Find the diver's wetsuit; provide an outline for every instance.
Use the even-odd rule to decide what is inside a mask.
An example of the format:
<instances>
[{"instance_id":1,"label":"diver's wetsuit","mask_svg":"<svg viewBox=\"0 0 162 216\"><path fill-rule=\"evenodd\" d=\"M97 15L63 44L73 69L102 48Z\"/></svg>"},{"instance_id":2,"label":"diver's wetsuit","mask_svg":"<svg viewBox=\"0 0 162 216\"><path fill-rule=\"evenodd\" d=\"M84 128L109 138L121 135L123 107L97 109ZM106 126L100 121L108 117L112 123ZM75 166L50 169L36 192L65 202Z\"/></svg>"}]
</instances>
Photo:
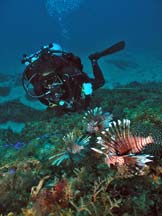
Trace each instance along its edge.
<instances>
[{"instance_id":1,"label":"diver's wetsuit","mask_svg":"<svg viewBox=\"0 0 162 216\"><path fill-rule=\"evenodd\" d=\"M60 75L63 81L66 74L68 78L62 83L64 84L61 87L63 93L59 100L70 101L72 98L74 102L72 108L74 111L81 108L86 109L90 105L91 95L86 95L83 99L82 94L82 87L83 83L92 83L92 89L95 90L99 88L104 85L105 81L103 74L99 66L97 61L93 60L91 61L92 63L94 78L90 78L87 74L82 71L83 67L79 57L75 56L71 53L68 53L62 56L52 56L48 54L43 55L40 59L30 65L26 68L26 72L28 79L33 75L31 74L36 74L34 78L30 81L33 85L36 96L45 95L37 98L45 105L50 106L50 103L55 103L56 101L52 99L52 93L48 95L46 94L48 90L45 86L48 84L54 83L54 79L55 69L56 67L56 73ZM50 74L46 76L43 75L45 72Z\"/></svg>"},{"instance_id":2,"label":"diver's wetsuit","mask_svg":"<svg viewBox=\"0 0 162 216\"><path fill-rule=\"evenodd\" d=\"M58 106L67 109L76 110L86 108L89 106L91 97L93 91L99 88L105 84L105 80L101 70L97 62L97 60L104 56L117 52L125 48L125 41L120 41L105 50L89 55L89 59L91 60L93 69L94 78L90 78L87 74L83 72L83 67L80 58L76 56L71 53L64 52L61 47L57 44L53 43L43 47L43 48L34 54L28 56L24 55L22 61L27 67L24 72L22 79L24 88L27 94L40 100L44 104L50 107ZM30 91L30 84L32 84L34 93Z\"/></svg>"},{"instance_id":3,"label":"diver's wetsuit","mask_svg":"<svg viewBox=\"0 0 162 216\"><path fill-rule=\"evenodd\" d=\"M97 61L92 61L92 65L93 69L94 79L90 79L89 77L89 81L92 83L93 87L93 90L95 90L101 87L105 84L105 80L102 72L99 66Z\"/></svg>"}]
</instances>

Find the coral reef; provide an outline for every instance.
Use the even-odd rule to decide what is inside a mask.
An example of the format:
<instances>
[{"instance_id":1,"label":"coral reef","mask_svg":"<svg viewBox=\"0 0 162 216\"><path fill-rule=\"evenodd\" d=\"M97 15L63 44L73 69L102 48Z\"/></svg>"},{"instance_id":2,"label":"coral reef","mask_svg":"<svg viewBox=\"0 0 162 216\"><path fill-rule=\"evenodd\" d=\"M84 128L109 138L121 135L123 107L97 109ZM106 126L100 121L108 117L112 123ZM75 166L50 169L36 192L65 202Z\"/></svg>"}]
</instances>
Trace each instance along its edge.
<instances>
[{"instance_id":1,"label":"coral reef","mask_svg":"<svg viewBox=\"0 0 162 216\"><path fill-rule=\"evenodd\" d=\"M25 123L23 131L19 133L15 133L11 130L0 130L0 215L5 216L84 216L103 216L156 215L160 216L162 211L161 203L162 197L162 116L162 106L161 89L160 84L155 83L147 84L131 83L129 85L110 90L106 89L97 90L95 95L92 100L91 108L87 112L73 113L63 113L52 110L38 111L32 109L28 109L18 101L11 103L1 105L0 110L2 114L1 118L1 122L7 119L16 119ZM110 158L114 156L119 158L127 156L136 158L136 162L145 160L143 164L139 166L129 165L129 161L122 163L109 163L110 167L102 161L107 154ZM151 155L151 158L142 158L143 155ZM130 127L128 119L132 122ZM91 150L96 148L98 152Z\"/></svg>"}]
</instances>

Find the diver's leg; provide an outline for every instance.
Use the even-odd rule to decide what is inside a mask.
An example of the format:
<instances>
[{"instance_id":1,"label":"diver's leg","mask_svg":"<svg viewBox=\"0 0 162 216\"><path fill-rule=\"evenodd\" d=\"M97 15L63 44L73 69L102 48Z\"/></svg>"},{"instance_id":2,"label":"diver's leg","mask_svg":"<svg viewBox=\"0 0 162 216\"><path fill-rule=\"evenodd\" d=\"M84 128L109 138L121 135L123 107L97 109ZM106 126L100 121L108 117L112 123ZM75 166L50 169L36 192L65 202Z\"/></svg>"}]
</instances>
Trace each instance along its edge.
<instances>
[{"instance_id":1,"label":"diver's leg","mask_svg":"<svg viewBox=\"0 0 162 216\"><path fill-rule=\"evenodd\" d=\"M90 61L92 62L92 65L94 77L92 84L93 82L93 88L94 90L101 87L105 84L105 80L102 72L99 66L97 61L95 60Z\"/></svg>"}]
</instances>

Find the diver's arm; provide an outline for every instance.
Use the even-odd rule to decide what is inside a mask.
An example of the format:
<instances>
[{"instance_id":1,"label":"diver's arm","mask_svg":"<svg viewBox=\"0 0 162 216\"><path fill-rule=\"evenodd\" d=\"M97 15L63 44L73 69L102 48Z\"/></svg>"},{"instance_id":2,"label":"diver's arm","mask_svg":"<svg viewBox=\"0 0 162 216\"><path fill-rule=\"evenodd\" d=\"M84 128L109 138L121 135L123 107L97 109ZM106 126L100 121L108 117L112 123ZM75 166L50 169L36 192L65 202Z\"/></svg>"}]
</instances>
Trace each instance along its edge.
<instances>
[{"instance_id":1,"label":"diver's arm","mask_svg":"<svg viewBox=\"0 0 162 216\"><path fill-rule=\"evenodd\" d=\"M91 79L91 82L93 86L93 90L97 89L101 87L105 84L105 80L101 69L97 61L98 60L91 60L93 70L94 78L95 79Z\"/></svg>"}]
</instances>

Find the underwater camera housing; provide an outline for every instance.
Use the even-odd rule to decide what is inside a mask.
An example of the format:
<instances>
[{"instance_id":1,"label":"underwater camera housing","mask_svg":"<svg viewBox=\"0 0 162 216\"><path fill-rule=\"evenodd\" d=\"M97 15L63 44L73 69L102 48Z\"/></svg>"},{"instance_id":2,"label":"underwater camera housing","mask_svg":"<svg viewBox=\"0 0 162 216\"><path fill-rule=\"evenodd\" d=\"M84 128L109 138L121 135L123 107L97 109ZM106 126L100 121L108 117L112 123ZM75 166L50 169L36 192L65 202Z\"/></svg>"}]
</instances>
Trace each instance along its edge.
<instances>
[{"instance_id":1,"label":"underwater camera housing","mask_svg":"<svg viewBox=\"0 0 162 216\"><path fill-rule=\"evenodd\" d=\"M63 92L61 88L63 84L61 77L56 74L55 74L52 72L49 74L42 75L38 73L33 73L31 77L29 79L26 73L24 73L22 79L23 87L27 94L28 95L33 98L48 98L49 95L50 97L50 99L56 101L57 101L59 97L63 94Z\"/></svg>"}]
</instances>

